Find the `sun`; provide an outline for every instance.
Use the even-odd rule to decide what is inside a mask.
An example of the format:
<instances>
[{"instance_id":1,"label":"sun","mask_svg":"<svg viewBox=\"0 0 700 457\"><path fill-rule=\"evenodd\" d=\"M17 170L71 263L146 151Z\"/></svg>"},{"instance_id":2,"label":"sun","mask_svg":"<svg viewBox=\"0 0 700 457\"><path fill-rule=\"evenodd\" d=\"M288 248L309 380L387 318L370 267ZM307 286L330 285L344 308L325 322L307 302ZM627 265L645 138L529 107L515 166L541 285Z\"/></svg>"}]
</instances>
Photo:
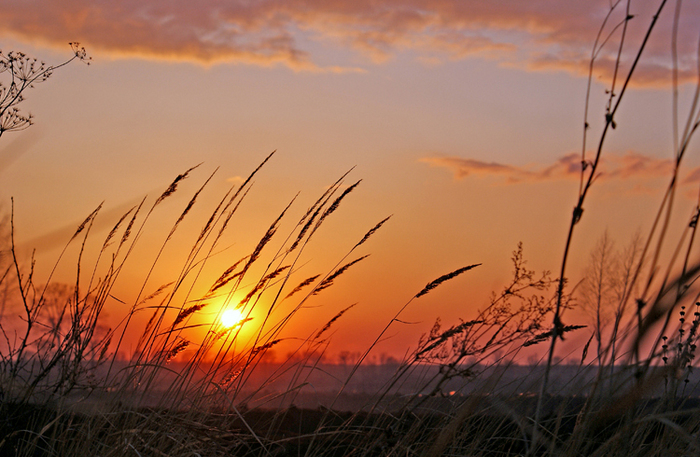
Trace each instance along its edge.
<instances>
[{"instance_id":1,"label":"sun","mask_svg":"<svg viewBox=\"0 0 700 457\"><path fill-rule=\"evenodd\" d=\"M242 323L245 318L240 310L231 308L227 309L221 314L220 319L221 324L226 328L234 327Z\"/></svg>"}]
</instances>

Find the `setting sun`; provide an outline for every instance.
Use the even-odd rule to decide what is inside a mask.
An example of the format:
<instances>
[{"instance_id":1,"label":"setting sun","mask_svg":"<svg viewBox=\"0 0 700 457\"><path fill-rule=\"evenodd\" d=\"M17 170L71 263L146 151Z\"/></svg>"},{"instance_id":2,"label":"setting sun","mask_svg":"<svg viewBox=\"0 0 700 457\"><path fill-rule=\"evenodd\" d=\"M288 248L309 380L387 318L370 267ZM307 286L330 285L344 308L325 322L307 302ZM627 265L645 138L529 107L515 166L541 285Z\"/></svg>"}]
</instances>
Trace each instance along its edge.
<instances>
[{"instance_id":1,"label":"setting sun","mask_svg":"<svg viewBox=\"0 0 700 457\"><path fill-rule=\"evenodd\" d=\"M227 328L233 327L240 324L244 321L244 317L241 311L237 309L229 308L222 313L220 317L220 321L223 326Z\"/></svg>"}]
</instances>

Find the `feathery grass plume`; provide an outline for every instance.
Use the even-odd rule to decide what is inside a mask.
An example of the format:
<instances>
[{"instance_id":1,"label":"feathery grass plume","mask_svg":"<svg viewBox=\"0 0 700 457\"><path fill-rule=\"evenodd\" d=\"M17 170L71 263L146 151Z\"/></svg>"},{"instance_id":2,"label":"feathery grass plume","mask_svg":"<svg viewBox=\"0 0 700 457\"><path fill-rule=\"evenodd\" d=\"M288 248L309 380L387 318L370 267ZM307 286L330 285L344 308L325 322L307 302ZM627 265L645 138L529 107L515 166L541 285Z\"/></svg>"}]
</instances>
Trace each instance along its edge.
<instances>
[{"instance_id":1,"label":"feathery grass plume","mask_svg":"<svg viewBox=\"0 0 700 457\"><path fill-rule=\"evenodd\" d=\"M581 367L583 365L588 354L589 348L592 342L595 337L595 332L592 332L591 335L586 343L583 348L580 363Z\"/></svg>"},{"instance_id":2,"label":"feathery grass plume","mask_svg":"<svg viewBox=\"0 0 700 457\"><path fill-rule=\"evenodd\" d=\"M296 249L304 238L304 237L318 217L327 202L331 197L333 192L337 189L339 182L336 182L335 184L325 191L323 195L318 199L301 219L299 225L303 224L302 228L294 241L288 250L288 254Z\"/></svg>"},{"instance_id":3,"label":"feathery grass plume","mask_svg":"<svg viewBox=\"0 0 700 457\"><path fill-rule=\"evenodd\" d=\"M471 269L481 265L482 264L476 264L464 267L442 276L426 285L423 290L416 294L414 298L418 298L426 294L430 291L435 288L442 283L455 277Z\"/></svg>"},{"instance_id":4,"label":"feathery grass plume","mask_svg":"<svg viewBox=\"0 0 700 457\"><path fill-rule=\"evenodd\" d=\"M219 224L218 232L215 237L213 244L215 246L218 242L227 228L233 216L237 211L239 207L248 194L252 186L247 185L257 173L277 151L275 150L267 156L247 178L241 186L234 192L235 186L232 186L227 192L205 226L195 244L198 244L205 235L212 224ZM238 199L234 207L230 209L236 199ZM242 191L244 193L238 198ZM219 215L215 217L218 212Z\"/></svg>"},{"instance_id":5,"label":"feathery grass plume","mask_svg":"<svg viewBox=\"0 0 700 457\"><path fill-rule=\"evenodd\" d=\"M190 342L184 339L180 339L170 350L166 352L164 359L166 363L170 362L170 361L189 346Z\"/></svg>"},{"instance_id":6,"label":"feathery grass plume","mask_svg":"<svg viewBox=\"0 0 700 457\"><path fill-rule=\"evenodd\" d=\"M360 184L362 180L361 179L356 182L344 190L340 196L336 198L330 206L325 210L321 216L317 221L312 231L309 236L310 238L320 226L325 219L334 212L335 212L344 198L348 195Z\"/></svg>"},{"instance_id":7,"label":"feathery grass plume","mask_svg":"<svg viewBox=\"0 0 700 457\"><path fill-rule=\"evenodd\" d=\"M240 308L250 301L251 298L268 284L272 280L291 267L291 265L287 265L279 268L262 278L251 291L247 294L245 298L241 300L236 308Z\"/></svg>"},{"instance_id":8,"label":"feathery grass plume","mask_svg":"<svg viewBox=\"0 0 700 457\"><path fill-rule=\"evenodd\" d=\"M333 273L321 282L317 288L313 291L312 295L316 295L318 293L322 290L332 286L333 280L342 274L355 264L368 257L369 257L369 253L352 261L346 264L339 268Z\"/></svg>"},{"instance_id":9,"label":"feathery grass plume","mask_svg":"<svg viewBox=\"0 0 700 457\"><path fill-rule=\"evenodd\" d=\"M319 339L321 335L327 331L332 325L332 324L345 314L346 312L358 304L356 303L353 304L345 308L338 313L331 319L327 322L325 326L318 332L314 338L315 339Z\"/></svg>"},{"instance_id":10,"label":"feathery grass plume","mask_svg":"<svg viewBox=\"0 0 700 457\"><path fill-rule=\"evenodd\" d=\"M297 237L288 250L289 254L290 253L295 250L299 245L303 239L307 232L311 227L311 226L322 209L322 204L315 209L315 210L309 219L305 223L297 236ZM305 219L308 216L304 216Z\"/></svg>"},{"instance_id":11,"label":"feathery grass plume","mask_svg":"<svg viewBox=\"0 0 700 457\"><path fill-rule=\"evenodd\" d=\"M246 271L242 270L225 278L225 280L217 285L211 289L207 295L207 297L211 297L216 291L225 286L232 281L242 276Z\"/></svg>"},{"instance_id":12,"label":"feathery grass plume","mask_svg":"<svg viewBox=\"0 0 700 457\"><path fill-rule=\"evenodd\" d=\"M100 353L98 357L98 363L103 360L108 350L112 340L113 334L110 327L110 329L108 332L108 338L102 343L102 347Z\"/></svg>"},{"instance_id":13,"label":"feathery grass plume","mask_svg":"<svg viewBox=\"0 0 700 457\"><path fill-rule=\"evenodd\" d=\"M236 204L233 209L228 210L228 209L239 193L240 189L230 199L222 211L222 216L225 212L226 214L223 221L220 225L219 230L217 236L217 240L222 236L234 214L236 213L239 207L248 194L250 188L247 188L241 197Z\"/></svg>"},{"instance_id":14,"label":"feathery grass plume","mask_svg":"<svg viewBox=\"0 0 700 457\"><path fill-rule=\"evenodd\" d=\"M252 349L251 354L251 356L254 356L261 352L265 351L275 345L284 340L282 339L276 339L262 345L256 347Z\"/></svg>"},{"instance_id":15,"label":"feathery grass plume","mask_svg":"<svg viewBox=\"0 0 700 457\"><path fill-rule=\"evenodd\" d=\"M270 226L265 234L261 239L258 244L255 248L248 261L244 267L242 271L242 275L244 275L255 261L259 258L261 252L277 231L278 225L280 221L284 216L295 200L296 196L285 208L274 222Z\"/></svg>"},{"instance_id":16,"label":"feathery grass plume","mask_svg":"<svg viewBox=\"0 0 700 457\"><path fill-rule=\"evenodd\" d=\"M217 206L210 216L209 218L200 232L199 236L194 244L198 245L210 230L214 224L215 220L221 219L223 212L225 209L224 204L228 197L233 191L233 187L231 187L222 198Z\"/></svg>"},{"instance_id":17,"label":"feathery grass plume","mask_svg":"<svg viewBox=\"0 0 700 457\"><path fill-rule=\"evenodd\" d=\"M355 167L353 167L346 172L335 182L327 188L324 192L314 203L300 219L297 226L304 225L297 238L289 249L289 252L293 251L297 246L316 218L320 213L320 212L325 205L338 188L345 178ZM311 219L307 220L310 215Z\"/></svg>"},{"instance_id":18,"label":"feathery grass plume","mask_svg":"<svg viewBox=\"0 0 700 457\"><path fill-rule=\"evenodd\" d=\"M219 383L222 387L227 387L234 381L242 374L243 374L243 370L239 368L240 369L232 370L226 374L225 375Z\"/></svg>"},{"instance_id":19,"label":"feathery grass plume","mask_svg":"<svg viewBox=\"0 0 700 457\"><path fill-rule=\"evenodd\" d=\"M353 167L345 173L323 193L307 211L297 225L303 225L297 237L288 250L289 253L295 250L301 242L308 231L327 203L343 181L346 176L355 168Z\"/></svg>"},{"instance_id":20,"label":"feathery grass plume","mask_svg":"<svg viewBox=\"0 0 700 457\"><path fill-rule=\"evenodd\" d=\"M102 207L104 203L105 202L101 202L98 206L79 226L76 231L71 238L69 242L76 238L95 217Z\"/></svg>"},{"instance_id":21,"label":"feathery grass plume","mask_svg":"<svg viewBox=\"0 0 700 457\"><path fill-rule=\"evenodd\" d=\"M364 237L355 245L353 249L357 248L358 247L364 243L376 232L380 229L382 225L390 219L393 215L391 215L386 218L378 223L364 235Z\"/></svg>"},{"instance_id":22,"label":"feathery grass plume","mask_svg":"<svg viewBox=\"0 0 700 457\"><path fill-rule=\"evenodd\" d=\"M205 181L199 189L193 196L186 207L173 226L169 235L168 238L170 238L179 224L186 216L194 205L199 195L211 180L218 170L218 167Z\"/></svg>"},{"instance_id":23,"label":"feathery grass plume","mask_svg":"<svg viewBox=\"0 0 700 457\"><path fill-rule=\"evenodd\" d=\"M256 247L251 255L247 265L245 266L247 267L251 264L256 261L266 244L269 242L276 232L280 221L283 217L294 201L292 200L273 223L270 226Z\"/></svg>"},{"instance_id":24,"label":"feathery grass plume","mask_svg":"<svg viewBox=\"0 0 700 457\"><path fill-rule=\"evenodd\" d=\"M178 175L173 181L170 185L160 196L153 205L153 209L164 200L175 192L180 182L187 178L190 172L199 167L201 163L187 170L183 173Z\"/></svg>"},{"instance_id":25,"label":"feathery grass plume","mask_svg":"<svg viewBox=\"0 0 700 457\"><path fill-rule=\"evenodd\" d=\"M539 334L522 344L525 347L535 345L542 342L547 341L554 336L556 336L563 340L563 334L572 331L588 327L585 325L562 325L555 329L545 332Z\"/></svg>"},{"instance_id":26,"label":"feathery grass plume","mask_svg":"<svg viewBox=\"0 0 700 457\"><path fill-rule=\"evenodd\" d=\"M441 345L450 338L461 333L468 328L479 324L483 324L484 320L475 320L467 321L446 330L440 333L439 330L439 320L437 321L432 330L428 341L426 341L427 346L426 346L417 352L415 358L418 359L424 354L433 350Z\"/></svg>"},{"instance_id":27,"label":"feathery grass plume","mask_svg":"<svg viewBox=\"0 0 700 457\"><path fill-rule=\"evenodd\" d=\"M156 306L153 314L148 321L142 333L141 340L149 333L153 326L155 321L156 316L158 315L160 310L164 307L168 298L166 295L161 302L160 305Z\"/></svg>"},{"instance_id":28,"label":"feathery grass plume","mask_svg":"<svg viewBox=\"0 0 700 457\"><path fill-rule=\"evenodd\" d=\"M238 190L231 198L229 201L229 205L236 199L239 194L248 184L252 179L258 172L268 161L276 152L276 150L273 150L256 168L247 178L241 185Z\"/></svg>"},{"instance_id":29,"label":"feathery grass plume","mask_svg":"<svg viewBox=\"0 0 700 457\"><path fill-rule=\"evenodd\" d=\"M133 207L123 214L119 220L111 230L105 240L102 247L103 251L107 247L121 225L130 213L131 214L137 207Z\"/></svg>"},{"instance_id":30,"label":"feathery grass plume","mask_svg":"<svg viewBox=\"0 0 700 457\"><path fill-rule=\"evenodd\" d=\"M218 331L214 331L214 341L220 340L222 338L234 330L235 326L231 326L233 327L225 327Z\"/></svg>"},{"instance_id":31,"label":"feathery grass plume","mask_svg":"<svg viewBox=\"0 0 700 457\"><path fill-rule=\"evenodd\" d=\"M226 270L221 275L210 288L206 296L210 296L217 290L224 286L233 279L241 274L240 272L232 276L233 271L244 261L250 257L246 256L236 262Z\"/></svg>"},{"instance_id":32,"label":"feathery grass plume","mask_svg":"<svg viewBox=\"0 0 700 457\"><path fill-rule=\"evenodd\" d=\"M119 244L118 251L126 242L130 236L137 217L144 203L145 203L146 197L144 197L134 212L126 228Z\"/></svg>"},{"instance_id":33,"label":"feathery grass plume","mask_svg":"<svg viewBox=\"0 0 700 457\"><path fill-rule=\"evenodd\" d=\"M194 245L200 244L199 243L209 231L213 224L216 218L219 213L220 207L224 205L222 200L219 205L212 213L202 229Z\"/></svg>"},{"instance_id":34,"label":"feathery grass plume","mask_svg":"<svg viewBox=\"0 0 700 457\"><path fill-rule=\"evenodd\" d=\"M264 278L263 277L263 282L268 282L275 278L288 269L291 268L291 265L288 265L280 267L271 273L269 274Z\"/></svg>"},{"instance_id":35,"label":"feathery grass plume","mask_svg":"<svg viewBox=\"0 0 700 457\"><path fill-rule=\"evenodd\" d=\"M323 193L316 201L307 211L304 216L300 219L299 224L300 225L304 222L309 215L320 205L321 206L329 199L331 194L335 192L343 181L351 171L353 171L355 167L354 166L347 171L330 186Z\"/></svg>"},{"instance_id":36,"label":"feathery grass plume","mask_svg":"<svg viewBox=\"0 0 700 457\"><path fill-rule=\"evenodd\" d=\"M217 239L222 235L229 223L233 215L247 195L250 189L247 185L258 172L276 152L276 149L270 153L246 179L243 183L229 199L222 211L222 214L227 211L243 190L243 194L236 204L234 208L228 211L219 229Z\"/></svg>"},{"instance_id":37,"label":"feathery grass plume","mask_svg":"<svg viewBox=\"0 0 700 457\"><path fill-rule=\"evenodd\" d=\"M173 328L178 324L185 320L187 317L203 308L209 304L207 303L200 303L202 304L197 304L184 309L179 313L172 325Z\"/></svg>"},{"instance_id":38,"label":"feathery grass plume","mask_svg":"<svg viewBox=\"0 0 700 457\"><path fill-rule=\"evenodd\" d=\"M295 287L285 298L285 299L289 298L310 284L317 279L320 275L320 274L308 278Z\"/></svg>"},{"instance_id":39,"label":"feathery grass plume","mask_svg":"<svg viewBox=\"0 0 700 457\"><path fill-rule=\"evenodd\" d=\"M161 285L158 289L151 294L144 298L138 302L137 307L154 298L160 295L167 288L174 284L174 282L172 282L165 284Z\"/></svg>"},{"instance_id":40,"label":"feathery grass plume","mask_svg":"<svg viewBox=\"0 0 700 457\"><path fill-rule=\"evenodd\" d=\"M338 197L334 201L329 208L325 211L323 215L319 221L319 225L322 221L322 220L337 210L342 200L356 188L362 181L362 178L344 190L342 194Z\"/></svg>"}]
</instances>

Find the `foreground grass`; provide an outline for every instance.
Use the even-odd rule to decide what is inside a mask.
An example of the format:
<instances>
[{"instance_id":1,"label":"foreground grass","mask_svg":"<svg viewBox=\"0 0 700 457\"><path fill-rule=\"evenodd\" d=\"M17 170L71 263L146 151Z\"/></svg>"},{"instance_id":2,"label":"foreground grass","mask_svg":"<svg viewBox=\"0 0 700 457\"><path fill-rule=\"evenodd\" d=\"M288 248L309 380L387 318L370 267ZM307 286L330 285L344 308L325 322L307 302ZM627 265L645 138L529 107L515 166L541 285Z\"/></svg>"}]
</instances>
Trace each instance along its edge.
<instances>
[{"instance_id":1,"label":"foreground grass","mask_svg":"<svg viewBox=\"0 0 700 457\"><path fill-rule=\"evenodd\" d=\"M319 456L458 455L500 456L505 455L694 455L698 450L695 434L699 428L700 399L678 399L670 403L666 397L638 397L629 403L629 395L636 390L631 386L626 392L591 403L591 398L583 396L548 396L544 404L541 426L543 441L537 449L531 449L531 422L539 400L535 395L479 394L419 397L398 395L386 399L385 407L369 410L346 411L317 408L208 408L165 409L154 407L127 408L118 401L109 402L111 409L81 414L79 403L69 406L4 402L2 408L2 451L7 455L87 455L252 456L269 455L286 456L309 455Z\"/></svg>"}]
</instances>

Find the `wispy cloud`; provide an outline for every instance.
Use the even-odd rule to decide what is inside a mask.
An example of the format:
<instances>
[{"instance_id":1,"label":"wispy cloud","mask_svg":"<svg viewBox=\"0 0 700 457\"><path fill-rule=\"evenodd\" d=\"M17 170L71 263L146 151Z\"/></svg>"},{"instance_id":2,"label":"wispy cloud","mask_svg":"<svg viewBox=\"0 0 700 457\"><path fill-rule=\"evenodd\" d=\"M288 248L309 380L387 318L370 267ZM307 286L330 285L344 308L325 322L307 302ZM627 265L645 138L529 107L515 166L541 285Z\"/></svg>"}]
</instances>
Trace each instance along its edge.
<instances>
[{"instance_id":1,"label":"wispy cloud","mask_svg":"<svg viewBox=\"0 0 700 457\"><path fill-rule=\"evenodd\" d=\"M92 50L120 56L183 60L209 64L222 61L241 62L265 66L282 64L296 70L337 72L360 71L356 63L342 61L325 64L314 52L321 47L352 49L369 63L381 63L408 49L416 54L418 60L432 64L446 60L476 57L493 59L531 71L563 71L587 75L592 43L609 8L608 0L594 0L571 2L504 0L486 2L481 0L227 0L147 2L139 0L115 0L107 2L88 0L5 0L0 5L0 32L20 39L63 46L69 41L81 41ZM668 84L670 62L664 56L668 54L672 14L669 8L662 17L639 69L639 84ZM685 2L678 41L682 81L693 78L697 25L700 21L700 4ZM628 27L628 43L642 36L653 12L654 5L633 3L635 17ZM611 45L599 54L600 64L594 76L608 79L616 49ZM626 16L621 7L609 20L606 35Z\"/></svg>"},{"instance_id":2,"label":"wispy cloud","mask_svg":"<svg viewBox=\"0 0 700 457\"><path fill-rule=\"evenodd\" d=\"M478 176L483 177L494 176L504 178L504 183L511 184L529 182L539 182L560 179L579 179L581 171L581 158L579 154L573 153L561 157L551 164L532 164L524 166L517 166L457 157L430 157L420 160L433 166L449 168L457 180L470 176ZM673 167L672 160L655 158L630 151L620 155L608 154L601 161L599 168L599 179L619 178L632 179L656 178L670 176ZM695 170L696 179L700 179L700 171Z\"/></svg>"}]
</instances>

